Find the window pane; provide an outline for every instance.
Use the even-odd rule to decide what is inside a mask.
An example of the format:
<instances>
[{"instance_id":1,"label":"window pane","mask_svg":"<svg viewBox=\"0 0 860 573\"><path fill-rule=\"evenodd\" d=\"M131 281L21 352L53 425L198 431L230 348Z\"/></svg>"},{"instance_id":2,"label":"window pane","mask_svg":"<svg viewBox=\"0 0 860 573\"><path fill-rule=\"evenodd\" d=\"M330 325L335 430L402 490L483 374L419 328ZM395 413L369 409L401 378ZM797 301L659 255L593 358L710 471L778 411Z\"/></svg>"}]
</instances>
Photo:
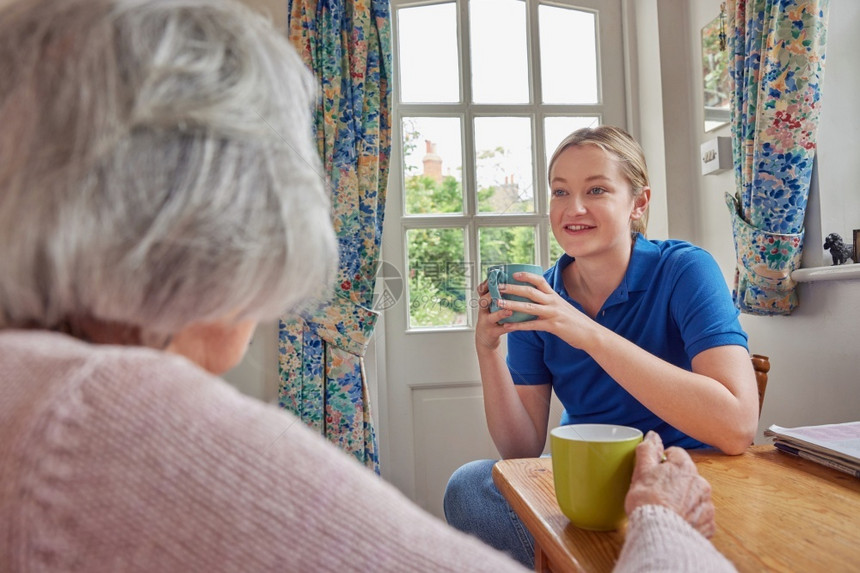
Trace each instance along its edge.
<instances>
[{"instance_id":1,"label":"window pane","mask_svg":"<svg viewBox=\"0 0 860 573\"><path fill-rule=\"evenodd\" d=\"M585 127L595 127L600 125L600 118L595 116L558 116L554 117L548 117L544 119L545 137L546 161L547 168L549 165L549 161L558 145L569 135L576 130ZM548 177L544 173L544 181Z\"/></svg>"},{"instance_id":2,"label":"window pane","mask_svg":"<svg viewBox=\"0 0 860 573\"><path fill-rule=\"evenodd\" d=\"M596 19L594 13L544 5L539 6L542 95L544 103L583 104L598 104L596 33L595 34Z\"/></svg>"},{"instance_id":3,"label":"window pane","mask_svg":"<svg viewBox=\"0 0 860 573\"><path fill-rule=\"evenodd\" d=\"M535 252L535 228L531 226L520 226L518 227L486 227L479 229L479 249L481 264L480 280L484 280L487 275L487 268L492 265L506 263L519 263L532 264L536 263Z\"/></svg>"},{"instance_id":4,"label":"window pane","mask_svg":"<svg viewBox=\"0 0 860 573\"><path fill-rule=\"evenodd\" d=\"M521 0L471 0L469 4L470 8L470 31L473 101L477 103L529 103L529 93L525 9L525 3Z\"/></svg>"},{"instance_id":5,"label":"window pane","mask_svg":"<svg viewBox=\"0 0 860 573\"><path fill-rule=\"evenodd\" d=\"M481 117L475 119L475 137L478 211L488 213L515 213L534 212L531 131L531 119L523 117Z\"/></svg>"},{"instance_id":6,"label":"window pane","mask_svg":"<svg viewBox=\"0 0 860 573\"><path fill-rule=\"evenodd\" d=\"M404 117L402 123L404 168L405 210L407 214L461 213L463 211L461 123L459 118L431 117Z\"/></svg>"},{"instance_id":7,"label":"window pane","mask_svg":"<svg viewBox=\"0 0 860 573\"><path fill-rule=\"evenodd\" d=\"M452 229L418 229L408 230L406 234L408 254L409 322L410 327L446 327L467 324L467 304L466 293L470 290L468 266L465 261L465 236L463 228Z\"/></svg>"},{"instance_id":8,"label":"window pane","mask_svg":"<svg viewBox=\"0 0 860 573\"><path fill-rule=\"evenodd\" d=\"M404 102L459 102L459 86L458 45L456 7L453 2L428 6L398 9L398 53L400 88L400 100Z\"/></svg>"}]
</instances>

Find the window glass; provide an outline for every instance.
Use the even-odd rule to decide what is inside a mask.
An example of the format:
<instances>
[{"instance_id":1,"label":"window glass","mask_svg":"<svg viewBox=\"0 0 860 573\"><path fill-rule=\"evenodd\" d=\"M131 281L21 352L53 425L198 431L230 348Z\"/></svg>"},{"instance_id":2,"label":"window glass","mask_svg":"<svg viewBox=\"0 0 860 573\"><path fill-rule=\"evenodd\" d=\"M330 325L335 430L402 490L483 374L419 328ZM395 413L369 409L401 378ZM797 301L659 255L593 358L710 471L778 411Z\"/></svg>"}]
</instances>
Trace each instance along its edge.
<instances>
[{"instance_id":1,"label":"window glass","mask_svg":"<svg viewBox=\"0 0 860 573\"><path fill-rule=\"evenodd\" d=\"M398 53L400 88L400 102L456 102L460 100L456 6L453 2L426 6L403 8L398 10Z\"/></svg>"},{"instance_id":2,"label":"window glass","mask_svg":"<svg viewBox=\"0 0 860 573\"><path fill-rule=\"evenodd\" d=\"M471 290L469 282L470 271L465 258L465 234L462 228L422 228L407 231L409 303L409 327L447 327L467 324L467 292Z\"/></svg>"},{"instance_id":3,"label":"window glass","mask_svg":"<svg viewBox=\"0 0 860 573\"><path fill-rule=\"evenodd\" d=\"M544 121L544 126L546 158L546 166L549 167L549 161L558 145L569 135L576 130L585 127L595 127L600 124L600 119L596 116L555 116L551 117L546 117ZM541 175L543 180L547 180L547 173Z\"/></svg>"},{"instance_id":4,"label":"window glass","mask_svg":"<svg viewBox=\"0 0 860 573\"><path fill-rule=\"evenodd\" d=\"M531 119L526 117L477 117L475 121L475 157L478 211L484 213L521 213L534 212Z\"/></svg>"},{"instance_id":5,"label":"window glass","mask_svg":"<svg viewBox=\"0 0 860 573\"><path fill-rule=\"evenodd\" d=\"M445 117L404 117L402 121L404 183L405 191L405 213L411 214L463 213L461 123L459 118Z\"/></svg>"},{"instance_id":6,"label":"window glass","mask_svg":"<svg viewBox=\"0 0 860 573\"><path fill-rule=\"evenodd\" d=\"M585 11L540 4L539 10L541 75L542 97L544 103L565 104L598 104L598 94L596 36L596 19L594 14Z\"/></svg>"},{"instance_id":7,"label":"window glass","mask_svg":"<svg viewBox=\"0 0 860 573\"><path fill-rule=\"evenodd\" d=\"M477 103L529 103L529 92L525 3L520 0L470 0L470 33L473 101Z\"/></svg>"},{"instance_id":8,"label":"window glass","mask_svg":"<svg viewBox=\"0 0 860 573\"><path fill-rule=\"evenodd\" d=\"M536 264L535 235L535 226L506 226L504 227L484 227L479 229L479 253L481 264L480 280L484 280L487 275L487 270L490 265L509 263Z\"/></svg>"}]
</instances>

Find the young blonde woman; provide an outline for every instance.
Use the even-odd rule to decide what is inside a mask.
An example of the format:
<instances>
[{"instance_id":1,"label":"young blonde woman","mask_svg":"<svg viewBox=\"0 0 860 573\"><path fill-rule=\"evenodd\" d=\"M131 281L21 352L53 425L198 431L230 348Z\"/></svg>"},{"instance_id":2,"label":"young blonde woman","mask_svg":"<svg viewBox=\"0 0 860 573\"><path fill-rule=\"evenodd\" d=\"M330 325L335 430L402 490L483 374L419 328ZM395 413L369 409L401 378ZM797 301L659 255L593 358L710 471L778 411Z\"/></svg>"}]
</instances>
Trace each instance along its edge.
<instances>
[{"instance_id":1,"label":"young blonde woman","mask_svg":"<svg viewBox=\"0 0 860 573\"><path fill-rule=\"evenodd\" d=\"M752 442L757 424L757 393L745 335L719 267L707 252L687 242L647 240L644 235L651 192L642 149L630 135L618 128L607 126L577 130L559 145L549 163L550 221L554 236L566 253L542 276L523 273L516 277L534 286L507 286L508 293L528 297L533 303L499 301L501 310L489 312L490 296L484 283L477 288L482 300L476 331L476 347L482 379L487 424L502 458L540 456L546 440L551 393L554 389L564 408L561 423L616 423L658 433L666 445L687 448L716 447L728 454L740 454ZM492 460L482 460L465 465L452 476L444 498L448 522L508 552L527 565L533 560L532 540L491 483ZM498 325L497 321L517 310L537 315L536 321ZM501 337L507 334L507 358L500 351Z\"/></svg>"}]
</instances>

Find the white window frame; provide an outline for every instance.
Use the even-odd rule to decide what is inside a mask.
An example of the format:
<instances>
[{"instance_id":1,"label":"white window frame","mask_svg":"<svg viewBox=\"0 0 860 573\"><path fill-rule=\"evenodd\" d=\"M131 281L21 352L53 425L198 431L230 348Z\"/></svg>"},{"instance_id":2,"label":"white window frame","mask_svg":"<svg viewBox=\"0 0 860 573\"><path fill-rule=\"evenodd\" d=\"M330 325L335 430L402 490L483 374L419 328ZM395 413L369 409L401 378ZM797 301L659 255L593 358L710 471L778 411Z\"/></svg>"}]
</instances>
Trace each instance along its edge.
<instances>
[{"instance_id":1,"label":"white window frame","mask_svg":"<svg viewBox=\"0 0 860 573\"><path fill-rule=\"evenodd\" d=\"M535 228L535 261L545 269L550 265L549 252L548 192L546 178L545 117L595 116L602 124L607 113L604 92L608 87L601 66L600 0L522 0L526 5L528 75L530 102L522 104L479 104L470 102L472 94L470 49L469 0L391 0L393 61L395 72L393 95L391 176L388 194L389 216L400 220L390 222L399 226L402 245L400 268L408 269L407 232L414 229L431 228L465 228L465 254L471 270L466 286L470 293L481 279L477 274L481 266L478 241L478 229L484 227L530 226ZM456 3L460 93L459 103L400 103L398 43L398 10L402 8ZM402 144L402 121L404 117L456 117L460 119L463 146L462 185L464 196L464 212L459 214L405 214ZM478 117L531 117L532 135L533 186L536 210L532 213L478 213L477 208L474 137L474 119ZM596 20L596 51L598 62L598 104L542 104L539 23L538 9L541 4L593 12ZM467 325L423 328L409 327L407 333L447 330L470 330L474 328L475 309L470 309ZM402 305L408 322L409 304Z\"/></svg>"}]
</instances>

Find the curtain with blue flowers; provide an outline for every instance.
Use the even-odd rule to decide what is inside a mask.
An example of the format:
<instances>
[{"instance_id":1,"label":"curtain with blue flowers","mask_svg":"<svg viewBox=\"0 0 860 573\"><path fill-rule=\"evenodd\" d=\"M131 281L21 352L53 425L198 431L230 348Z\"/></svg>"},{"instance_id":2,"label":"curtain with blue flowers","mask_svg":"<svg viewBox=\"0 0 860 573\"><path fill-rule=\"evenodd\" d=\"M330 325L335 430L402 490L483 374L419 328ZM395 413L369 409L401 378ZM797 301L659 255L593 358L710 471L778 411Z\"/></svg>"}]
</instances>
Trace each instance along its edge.
<instances>
[{"instance_id":1,"label":"curtain with blue flowers","mask_svg":"<svg viewBox=\"0 0 860 573\"><path fill-rule=\"evenodd\" d=\"M790 275L799 265L803 245L804 219L816 146L816 134L821 103L821 84L824 70L826 31L829 0L728 0L729 33L728 41L730 74L733 85L731 104L733 157L737 193L725 195L732 217L737 263L734 294L736 306L744 313L763 315L789 315L798 305L796 286Z\"/></svg>"},{"instance_id":2,"label":"curtain with blue flowers","mask_svg":"<svg viewBox=\"0 0 860 573\"><path fill-rule=\"evenodd\" d=\"M280 379L279 403L365 465L379 472L376 442L363 359L378 316L373 309L374 286L379 257L391 144L390 138L391 76L390 11L388 0L289 0L288 28L290 40L318 79L321 97L316 115L316 135L318 148L332 191L334 225L339 239L340 265L334 301L314 314L297 320L281 320L279 333Z\"/></svg>"}]
</instances>

